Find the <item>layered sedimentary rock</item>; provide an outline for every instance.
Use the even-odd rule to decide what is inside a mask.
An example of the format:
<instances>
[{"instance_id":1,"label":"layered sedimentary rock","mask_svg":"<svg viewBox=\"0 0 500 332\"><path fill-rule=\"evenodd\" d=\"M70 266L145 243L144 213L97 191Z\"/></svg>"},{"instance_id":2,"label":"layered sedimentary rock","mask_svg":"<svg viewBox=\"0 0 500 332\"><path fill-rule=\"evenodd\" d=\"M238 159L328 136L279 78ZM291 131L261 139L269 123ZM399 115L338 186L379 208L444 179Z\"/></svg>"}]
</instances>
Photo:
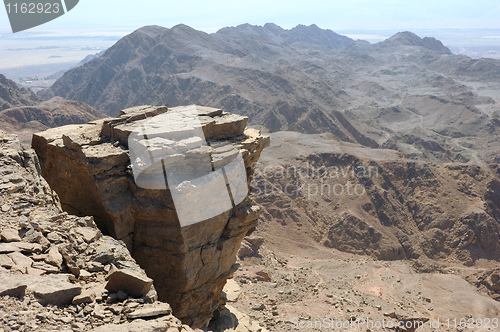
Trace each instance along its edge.
<instances>
[{"instance_id":1,"label":"layered sedimentary rock","mask_svg":"<svg viewBox=\"0 0 500 332\"><path fill-rule=\"evenodd\" d=\"M241 190L241 180L234 174L243 169L245 183L249 181L253 171L252 165L258 160L260 153L269 143L269 138L252 129L245 129L248 118L224 112L218 109L197 106L169 109L165 107L141 106L122 111L117 118L100 120L84 125L72 125L48 130L34 135L33 146L39 157L43 175L52 188L59 194L63 208L70 213L81 215L92 215L102 230L127 244L134 257L153 279L159 298L171 304L175 315L195 328L207 324L218 305L221 292L226 280L236 269L235 256L244 237L253 231L257 223L258 207ZM182 116L194 110L197 115L198 126L190 124L192 118L183 120ZM220 188L220 182L228 193L213 190L207 193L207 189ZM208 162L210 175L200 176ZM185 178L186 172L197 179L206 179L202 182ZM170 126L173 120L180 121L177 127ZM196 188L202 188L206 191L203 197ZM185 222L186 216L199 219ZM173 183L177 174L182 174L177 182ZM226 203L221 197L230 197ZM238 167L238 155L242 162Z\"/></svg>"}]
</instances>

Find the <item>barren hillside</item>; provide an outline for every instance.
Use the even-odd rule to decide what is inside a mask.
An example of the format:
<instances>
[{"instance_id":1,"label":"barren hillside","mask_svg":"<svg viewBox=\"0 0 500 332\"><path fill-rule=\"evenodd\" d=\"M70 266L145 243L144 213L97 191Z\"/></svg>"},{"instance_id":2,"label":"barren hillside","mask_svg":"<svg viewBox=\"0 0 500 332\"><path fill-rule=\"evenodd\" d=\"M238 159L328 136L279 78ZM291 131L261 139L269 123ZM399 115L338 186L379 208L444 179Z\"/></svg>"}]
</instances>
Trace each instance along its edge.
<instances>
[{"instance_id":1,"label":"barren hillside","mask_svg":"<svg viewBox=\"0 0 500 332\"><path fill-rule=\"evenodd\" d=\"M71 124L83 124L88 122L106 117L106 115L96 110L92 107L84 103L66 100L60 97L54 97L49 100L40 102L32 106L25 105L6 109L0 111L0 130L10 133L16 133L23 143L30 143L32 134L50 128Z\"/></svg>"}]
</instances>

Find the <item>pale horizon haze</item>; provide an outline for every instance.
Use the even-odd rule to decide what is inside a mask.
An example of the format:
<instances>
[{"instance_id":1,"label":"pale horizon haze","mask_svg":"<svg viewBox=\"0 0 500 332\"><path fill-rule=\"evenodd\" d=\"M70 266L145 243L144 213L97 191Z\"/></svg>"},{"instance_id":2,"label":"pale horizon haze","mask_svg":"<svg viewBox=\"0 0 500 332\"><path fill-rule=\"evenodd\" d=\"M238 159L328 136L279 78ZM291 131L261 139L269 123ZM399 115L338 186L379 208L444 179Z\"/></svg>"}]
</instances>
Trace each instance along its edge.
<instances>
[{"instance_id":1,"label":"pale horizon haze","mask_svg":"<svg viewBox=\"0 0 500 332\"><path fill-rule=\"evenodd\" d=\"M401 30L434 28L500 29L500 2L491 0L463 1L442 0L438 1L424 0L412 2L396 0L385 0L375 1L363 0L341 1L288 1L278 0L274 2L259 0L249 2L221 1L210 2L197 0L175 1L154 0L136 1L127 0L117 1L80 0L77 6L65 15L43 25L27 30L27 32L52 32L66 34L106 32L122 29L132 31L144 25L157 25L169 27L182 23L206 32L214 32L225 26L233 26L245 23L260 25L270 22L275 23L285 28L290 28L299 24L316 24L321 27L334 30L361 29L397 29ZM11 33L5 7L0 12L0 34Z\"/></svg>"},{"instance_id":2,"label":"pale horizon haze","mask_svg":"<svg viewBox=\"0 0 500 332\"><path fill-rule=\"evenodd\" d=\"M439 1L425 0L412 2L396 0L308 1L264 1L240 2L223 0L210 2L196 0L174 1L155 0L133 1L129 0L117 1L80 0L75 8L61 17L37 27L18 33L12 34L4 5L0 11L0 72L12 78L34 75L29 66L51 65L37 71L36 75L47 75L75 65L86 56L106 49L111 46L120 38L145 25L157 25L169 28L182 23L211 34L226 26L235 26L246 23L259 25L272 22L288 30L300 24L309 25L314 24L324 29L329 29L352 38L377 42L389 37L399 31L413 31L421 37L430 36L439 39L454 52L476 57L486 56L500 59L500 3L496 0L459 1L443 0Z\"/></svg>"}]
</instances>

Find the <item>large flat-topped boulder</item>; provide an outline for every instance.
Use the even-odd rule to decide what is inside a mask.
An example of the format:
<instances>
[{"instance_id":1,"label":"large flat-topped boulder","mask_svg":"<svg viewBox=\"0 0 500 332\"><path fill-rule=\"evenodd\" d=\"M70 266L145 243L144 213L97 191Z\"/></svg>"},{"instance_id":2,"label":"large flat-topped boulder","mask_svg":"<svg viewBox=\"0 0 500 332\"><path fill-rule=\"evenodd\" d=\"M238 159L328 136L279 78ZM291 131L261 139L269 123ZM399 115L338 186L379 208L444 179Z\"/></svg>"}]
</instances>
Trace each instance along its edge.
<instances>
[{"instance_id":1,"label":"large flat-topped boulder","mask_svg":"<svg viewBox=\"0 0 500 332\"><path fill-rule=\"evenodd\" d=\"M109 119L104 120L101 136L109 136L119 141L125 145L129 136L135 128L145 123L150 119L169 112L180 112L188 106L175 107L170 109L166 107L146 106L141 106L122 110L117 118ZM225 112L220 109L195 105L203 130L206 140L215 139L228 138L242 135L249 119L246 117Z\"/></svg>"},{"instance_id":2,"label":"large flat-topped boulder","mask_svg":"<svg viewBox=\"0 0 500 332\"><path fill-rule=\"evenodd\" d=\"M175 107L141 106L124 110L116 117L80 125L55 128L33 135L33 146L39 156L43 175L54 190L60 195L62 208L73 214L92 215L103 231L126 243L134 257L153 280L160 299L170 303L175 315L194 327L201 327L209 321L213 312L218 306L221 292L226 280L236 269L235 256L244 237L256 227L259 209L248 197L247 185L253 172L253 165L258 159L262 150L269 145L269 138L261 135L258 130L245 128L248 119L219 109L199 106Z\"/></svg>"}]
</instances>

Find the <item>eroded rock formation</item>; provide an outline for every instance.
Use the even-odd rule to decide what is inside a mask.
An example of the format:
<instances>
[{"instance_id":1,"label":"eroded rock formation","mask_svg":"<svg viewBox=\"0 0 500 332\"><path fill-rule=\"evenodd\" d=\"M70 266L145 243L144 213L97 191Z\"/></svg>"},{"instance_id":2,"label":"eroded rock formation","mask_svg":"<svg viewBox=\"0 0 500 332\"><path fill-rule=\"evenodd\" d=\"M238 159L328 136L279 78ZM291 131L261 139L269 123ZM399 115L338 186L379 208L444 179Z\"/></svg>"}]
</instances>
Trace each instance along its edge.
<instances>
[{"instance_id":1,"label":"eroded rock formation","mask_svg":"<svg viewBox=\"0 0 500 332\"><path fill-rule=\"evenodd\" d=\"M168 109L164 107L142 106L121 111L117 118L100 120L84 125L72 125L48 130L34 135L33 146L40 159L43 175L51 186L59 195L63 207L67 212L79 215L92 215L102 230L127 244L134 257L153 279L159 298L171 304L175 315L193 327L201 327L207 323L218 306L222 289L227 279L236 269L235 256L244 237L252 232L257 223L259 208L246 198L230 210L198 223L181 228L170 187L166 190L140 188L135 181L131 164L128 137L136 128L153 124L165 114L176 111L181 112L182 108ZM217 168L233 159L235 148L243 158L248 182L253 171L252 165L258 160L260 153L269 143L269 137L261 136L258 130L246 129L247 118L224 112L218 109L195 106L207 145L201 148L189 148L182 154L181 158L202 158L203 154L199 150L208 149L213 167ZM200 210L206 207L208 203L199 201Z\"/></svg>"}]
</instances>

